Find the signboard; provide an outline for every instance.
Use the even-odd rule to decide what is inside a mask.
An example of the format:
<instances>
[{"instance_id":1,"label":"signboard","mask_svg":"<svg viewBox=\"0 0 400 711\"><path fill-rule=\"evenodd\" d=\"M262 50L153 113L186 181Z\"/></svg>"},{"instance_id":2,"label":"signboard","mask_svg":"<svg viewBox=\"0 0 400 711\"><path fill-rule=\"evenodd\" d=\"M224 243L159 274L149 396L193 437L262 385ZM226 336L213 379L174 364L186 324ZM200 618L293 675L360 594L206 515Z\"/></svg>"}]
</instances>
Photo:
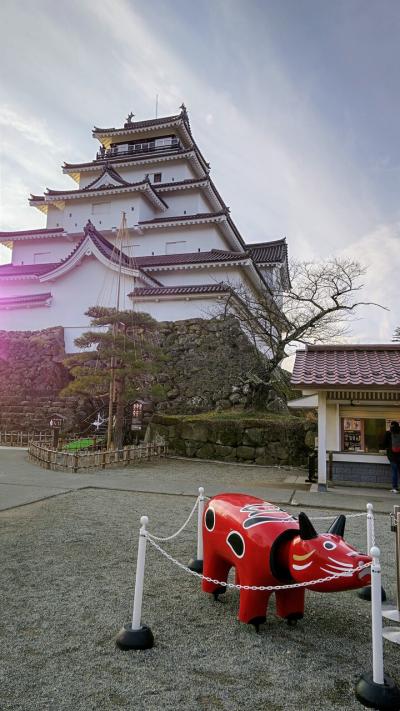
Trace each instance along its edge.
<instances>
[{"instance_id":1,"label":"signboard","mask_svg":"<svg viewBox=\"0 0 400 711\"><path fill-rule=\"evenodd\" d=\"M54 429L55 428L61 428L63 422L62 418L58 417L52 417L52 418L50 421L50 428Z\"/></svg>"},{"instance_id":2,"label":"signboard","mask_svg":"<svg viewBox=\"0 0 400 711\"><path fill-rule=\"evenodd\" d=\"M131 429L132 431L137 430L141 430L142 426L143 407L143 403L139 401L135 401L132 406L132 416Z\"/></svg>"}]
</instances>

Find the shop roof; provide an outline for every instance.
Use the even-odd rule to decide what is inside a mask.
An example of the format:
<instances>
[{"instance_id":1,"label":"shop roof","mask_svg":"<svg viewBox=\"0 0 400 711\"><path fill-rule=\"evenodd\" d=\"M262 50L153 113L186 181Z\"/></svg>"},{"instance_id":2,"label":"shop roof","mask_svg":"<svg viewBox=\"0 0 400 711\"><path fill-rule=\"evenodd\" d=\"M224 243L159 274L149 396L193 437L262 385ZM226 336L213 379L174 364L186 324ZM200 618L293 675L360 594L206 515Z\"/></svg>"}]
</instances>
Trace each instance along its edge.
<instances>
[{"instance_id":1,"label":"shop roof","mask_svg":"<svg viewBox=\"0 0 400 711\"><path fill-rule=\"evenodd\" d=\"M292 384L298 387L324 389L335 387L345 388L356 387L400 389L400 344L370 344L352 345L345 345L324 345L307 346L305 350L298 350L296 354L295 363L291 380Z\"/></svg>"}]
</instances>

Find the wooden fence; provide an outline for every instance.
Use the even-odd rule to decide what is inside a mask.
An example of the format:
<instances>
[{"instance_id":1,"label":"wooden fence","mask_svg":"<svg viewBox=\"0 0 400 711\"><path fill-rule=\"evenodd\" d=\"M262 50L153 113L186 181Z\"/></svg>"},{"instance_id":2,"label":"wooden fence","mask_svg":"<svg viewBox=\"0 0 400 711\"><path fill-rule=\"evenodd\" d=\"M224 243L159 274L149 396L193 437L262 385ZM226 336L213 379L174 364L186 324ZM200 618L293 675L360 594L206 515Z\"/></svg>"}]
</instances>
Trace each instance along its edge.
<instances>
[{"instance_id":1,"label":"wooden fence","mask_svg":"<svg viewBox=\"0 0 400 711\"><path fill-rule=\"evenodd\" d=\"M10 432L0 432L0 446L11 446L28 447L30 442L35 441L33 442L44 444L52 444L52 432L30 432L12 431Z\"/></svg>"},{"instance_id":2,"label":"wooden fence","mask_svg":"<svg viewBox=\"0 0 400 711\"><path fill-rule=\"evenodd\" d=\"M135 446L127 446L119 450L111 450L76 452L69 452L51 449L32 441L29 445L29 458L44 468L54 470L68 470L75 473L92 469L103 469L113 467L119 468L156 458L160 458L167 455L167 445L152 443Z\"/></svg>"}]
</instances>

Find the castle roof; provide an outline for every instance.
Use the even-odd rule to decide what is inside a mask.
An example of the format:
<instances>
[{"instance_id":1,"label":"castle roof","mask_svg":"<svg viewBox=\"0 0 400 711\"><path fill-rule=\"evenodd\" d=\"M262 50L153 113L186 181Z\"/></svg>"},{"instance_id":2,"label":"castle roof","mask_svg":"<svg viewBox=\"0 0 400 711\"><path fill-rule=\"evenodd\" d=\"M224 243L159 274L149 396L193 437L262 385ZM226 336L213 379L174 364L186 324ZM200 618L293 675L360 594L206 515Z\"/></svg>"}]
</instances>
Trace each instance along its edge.
<instances>
[{"instance_id":1,"label":"castle roof","mask_svg":"<svg viewBox=\"0 0 400 711\"><path fill-rule=\"evenodd\" d=\"M335 387L365 387L370 388L377 387L400 389L400 344L378 345L371 345L336 344L332 345L308 345L305 350L297 350L291 381L293 385L305 388L325 389Z\"/></svg>"},{"instance_id":2,"label":"castle roof","mask_svg":"<svg viewBox=\"0 0 400 711\"><path fill-rule=\"evenodd\" d=\"M147 178L141 181L130 183L123 179L113 167L106 165L101 174L85 187L72 190L61 190L47 189L43 197L39 196L31 195L30 203L34 206L36 202L43 203L51 203L55 200L59 201L63 201L76 198L92 197L97 195L121 193L138 191L144 194L156 208L164 210L168 207L164 200L160 197L154 187Z\"/></svg>"},{"instance_id":3,"label":"castle roof","mask_svg":"<svg viewBox=\"0 0 400 711\"><path fill-rule=\"evenodd\" d=\"M208 294L223 293L229 293L230 287L226 284L222 282L211 284L194 285L158 287L137 287L128 295L133 298L138 297L158 297L181 296Z\"/></svg>"},{"instance_id":4,"label":"castle roof","mask_svg":"<svg viewBox=\"0 0 400 711\"><path fill-rule=\"evenodd\" d=\"M246 253L213 249L209 251L189 253L167 254L135 257L135 261L137 265L143 268L159 267L180 265L184 264L191 265L197 264L216 263L247 261L250 257Z\"/></svg>"},{"instance_id":5,"label":"castle roof","mask_svg":"<svg viewBox=\"0 0 400 711\"><path fill-rule=\"evenodd\" d=\"M39 239L44 237L48 238L53 237L60 237L64 235L65 231L63 227L58 228L54 228L36 229L13 231L0 231L0 242L5 241L17 241L31 239Z\"/></svg>"},{"instance_id":6,"label":"castle roof","mask_svg":"<svg viewBox=\"0 0 400 711\"><path fill-rule=\"evenodd\" d=\"M7 297L0 297L0 310L7 310L15 308L29 308L37 306L50 306L52 295L49 291L46 293L32 294Z\"/></svg>"},{"instance_id":7,"label":"castle roof","mask_svg":"<svg viewBox=\"0 0 400 711\"><path fill-rule=\"evenodd\" d=\"M286 238L278 240L265 242L248 244L246 245L246 249L257 264L262 264L281 263L287 261L287 247Z\"/></svg>"}]
</instances>

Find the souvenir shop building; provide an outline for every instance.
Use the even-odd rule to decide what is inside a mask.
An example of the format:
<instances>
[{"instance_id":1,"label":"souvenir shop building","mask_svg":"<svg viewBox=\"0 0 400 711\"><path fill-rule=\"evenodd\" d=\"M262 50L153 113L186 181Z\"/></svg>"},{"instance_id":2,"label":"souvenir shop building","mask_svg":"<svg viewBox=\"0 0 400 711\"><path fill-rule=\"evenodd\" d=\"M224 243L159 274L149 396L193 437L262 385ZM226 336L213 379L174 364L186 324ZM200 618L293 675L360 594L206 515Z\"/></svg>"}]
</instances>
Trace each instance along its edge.
<instances>
[{"instance_id":1,"label":"souvenir shop building","mask_svg":"<svg viewBox=\"0 0 400 711\"><path fill-rule=\"evenodd\" d=\"M292 386L302 391L303 397L288 403L293 408L316 408L318 412L318 489L326 491L328 478L338 482L378 484L390 488L391 477L386 451L382 449L385 432L393 420L400 422L400 344L384 345L339 345L309 346L297 352L292 377Z\"/></svg>"}]
</instances>

